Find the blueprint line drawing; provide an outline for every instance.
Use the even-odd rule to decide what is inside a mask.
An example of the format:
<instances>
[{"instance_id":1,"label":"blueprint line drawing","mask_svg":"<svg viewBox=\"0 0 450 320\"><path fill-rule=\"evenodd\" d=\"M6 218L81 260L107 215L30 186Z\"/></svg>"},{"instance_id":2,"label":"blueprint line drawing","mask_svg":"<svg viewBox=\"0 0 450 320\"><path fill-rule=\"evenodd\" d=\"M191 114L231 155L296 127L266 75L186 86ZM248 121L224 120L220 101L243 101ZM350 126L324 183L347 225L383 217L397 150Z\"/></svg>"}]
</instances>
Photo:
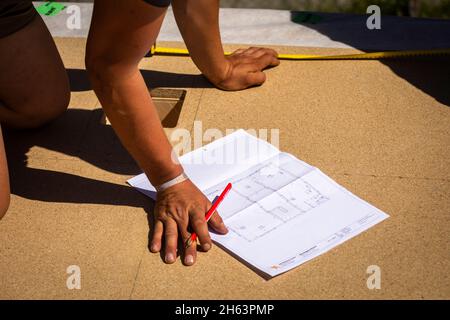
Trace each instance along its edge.
<instances>
[{"instance_id":1,"label":"blueprint line drawing","mask_svg":"<svg viewBox=\"0 0 450 320\"><path fill-rule=\"evenodd\" d=\"M232 199L222 206L222 211L225 215L229 229L247 241L252 242L274 230L279 226L308 212L329 200L327 196L323 194L311 184L286 168L289 166L299 172L304 172L304 168L296 167L301 164L295 164L293 159L285 155L280 155L269 160L255 168L231 180L233 187L228 197ZM213 187L205 193L211 199L219 193L224 183ZM254 219L255 223L248 225L249 219ZM239 218L244 215L245 219Z\"/></svg>"},{"instance_id":2,"label":"blueprint line drawing","mask_svg":"<svg viewBox=\"0 0 450 320\"><path fill-rule=\"evenodd\" d=\"M231 182L232 188L217 210L230 231L224 235L210 233L212 239L254 268L271 277L279 275L300 265L332 249L389 217L387 214L356 196L338 184L318 169L302 161L290 154L281 152L270 144L247 133L241 129L179 158L189 177L211 201ZM154 198L157 193L146 177L144 173L127 181L142 193ZM254 151L239 154L239 157L230 157L235 163L214 163L211 159L221 158L227 150L238 150L234 143L254 147L246 149ZM206 163L201 163L201 159L208 159Z\"/></svg>"}]
</instances>

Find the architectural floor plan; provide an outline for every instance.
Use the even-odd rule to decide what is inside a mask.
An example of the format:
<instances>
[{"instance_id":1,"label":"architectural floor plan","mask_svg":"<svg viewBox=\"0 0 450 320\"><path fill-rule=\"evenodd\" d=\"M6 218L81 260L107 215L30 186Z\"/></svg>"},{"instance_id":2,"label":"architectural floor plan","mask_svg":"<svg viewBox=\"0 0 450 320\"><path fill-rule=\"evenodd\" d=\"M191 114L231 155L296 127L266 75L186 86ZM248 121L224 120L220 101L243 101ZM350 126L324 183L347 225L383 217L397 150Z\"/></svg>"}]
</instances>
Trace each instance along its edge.
<instances>
[{"instance_id":1,"label":"architectural floor plan","mask_svg":"<svg viewBox=\"0 0 450 320\"><path fill-rule=\"evenodd\" d=\"M226 199L221 206L222 217L228 221L228 228L247 241L252 241L274 230L279 226L297 217L305 214L329 200L325 195L308 182L302 179L301 174L307 169L299 163L295 163L295 159L285 154L280 154L264 163L248 170L231 180L233 187ZM207 196L212 200L223 189L223 185L218 185L206 191ZM248 224L252 219L254 223Z\"/></svg>"},{"instance_id":2,"label":"architectural floor plan","mask_svg":"<svg viewBox=\"0 0 450 320\"><path fill-rule=\"evenodd\" d=\"M213 240L253 267L270 276L275 276L287 271L325 252L387 218L388 215L359 198L338 184L316 168L305 163L291 155L280 151L266 142L256 138L241 129L202 148L196 150L180 158L187 174L212 202L222 191L230 181L233 187L221 204L218 211L230 231L225 235L211 234ZM127 181L141 192L154 197L154 189L143 174ZM224 161L224 154L229 154L239 149L239 157L227 157L235 162ZM244 148L234 148L233 145L239 143Z\"/></svg>"}]
</instances>

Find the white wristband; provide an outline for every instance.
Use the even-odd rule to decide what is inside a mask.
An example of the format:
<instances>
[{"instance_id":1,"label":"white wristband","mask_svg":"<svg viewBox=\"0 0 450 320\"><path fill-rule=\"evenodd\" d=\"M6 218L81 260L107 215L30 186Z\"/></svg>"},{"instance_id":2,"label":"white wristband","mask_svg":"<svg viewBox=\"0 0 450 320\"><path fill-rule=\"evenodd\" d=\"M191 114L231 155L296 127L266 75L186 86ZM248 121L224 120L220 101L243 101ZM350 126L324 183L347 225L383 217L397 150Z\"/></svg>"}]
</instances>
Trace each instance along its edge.
<instances>
[{"instance_id":1,"label":"white wristband","mask_svg":"<svg viewBox=\"0 0 450 320\"><path fill-rule=\"evenodd\" d=\"M158 192L163 191L175 185L185 181L189 179L187 175L183 172L178 176L158 186L155 186L155 188Z\"/></svg>"}]
</instances>

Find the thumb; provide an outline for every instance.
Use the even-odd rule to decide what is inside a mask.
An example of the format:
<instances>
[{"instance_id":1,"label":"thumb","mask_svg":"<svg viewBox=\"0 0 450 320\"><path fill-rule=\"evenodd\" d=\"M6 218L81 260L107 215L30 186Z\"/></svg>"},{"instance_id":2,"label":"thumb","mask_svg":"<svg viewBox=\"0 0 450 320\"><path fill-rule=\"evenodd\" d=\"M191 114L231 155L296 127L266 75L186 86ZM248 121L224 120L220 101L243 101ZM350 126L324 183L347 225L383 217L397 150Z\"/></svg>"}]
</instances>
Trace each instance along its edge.
<instances>
[{"instance_id":1,"label":"thumb","mask_svg":"<svg viewBox=\"0 0 450 320\"><path fill-rule=\"evenodd\" d=\"M251 87L252 86L256 86L261 85L265 82L266 78L266 77L265 73L261 71L256 71L258 72L251 72L247 73L246 78L246 82L247 86Z\"/></svg>"},{"instance_id":2,"label":"thumb","mask_svg":"<svg viewBox=\"0 0 450 320\"><path fill-rule=\"evenodd\" d=\"M211 217L211 218L208 223L214 230L221 234L225 234L228 233L228 230L219 214L218 213L216 210Z\"/></svg>"}]
</instances>

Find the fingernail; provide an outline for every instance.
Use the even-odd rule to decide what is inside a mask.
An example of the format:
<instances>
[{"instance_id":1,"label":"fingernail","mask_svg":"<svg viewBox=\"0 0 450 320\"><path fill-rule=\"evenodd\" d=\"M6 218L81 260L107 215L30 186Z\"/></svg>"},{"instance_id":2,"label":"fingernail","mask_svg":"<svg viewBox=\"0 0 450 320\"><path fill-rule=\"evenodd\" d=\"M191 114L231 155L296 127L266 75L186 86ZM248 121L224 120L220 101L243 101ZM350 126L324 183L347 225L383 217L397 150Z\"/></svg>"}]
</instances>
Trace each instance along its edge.
<instances>
[{"instance_id":1,"label":"fingernail","mask_svg":"<svg viewBox=\"0 0 450 320\"><path fill-rule=\"evenodd\" d=\"M221 228L224 233L227 233L228 231L228 229L224 223L222 221Z\"/></svg>"},{"instance_id":2,"label":"fingernail","mask_svg":"<svg viewBox=\"0 0 450 320\"><path fill-rule=\"evenodd\" d=\"M167 263L171 263L174 262L174 255L172 253L168 253L167 255L166 253L165 260Z\"/></svg>"},{"instance_id":3,"label":"fingernail","mask_svg":"<svg viewBox=\"0 0 450 320\"><path fill-rule=\"evenodd\" d=\"M151 247L151 251L153 252L157 252L158 250L158 248L156 244L152 244Z\"/></svg>"},{"instance_id":4,"label":"fingernail","mask_svg":"<svg viewBox=\"0 0 450 320\"><path fill-rule=\"evenodd\" d=\"M207 251L211 249L211 245L209 243L205 243L203 246L203 248L206 252Z\"/></svg>"},{"instance_id":5,"label":"fingernail","mask_svg":"<svg viewBox=\"0 0 450 320\"><path fill-rule=\"evenodd\" d=\"M194 263L194 259L192 255L187 255L185 259L185 263L188 265L192 265Z\"/></svg>"}]
</instances>

